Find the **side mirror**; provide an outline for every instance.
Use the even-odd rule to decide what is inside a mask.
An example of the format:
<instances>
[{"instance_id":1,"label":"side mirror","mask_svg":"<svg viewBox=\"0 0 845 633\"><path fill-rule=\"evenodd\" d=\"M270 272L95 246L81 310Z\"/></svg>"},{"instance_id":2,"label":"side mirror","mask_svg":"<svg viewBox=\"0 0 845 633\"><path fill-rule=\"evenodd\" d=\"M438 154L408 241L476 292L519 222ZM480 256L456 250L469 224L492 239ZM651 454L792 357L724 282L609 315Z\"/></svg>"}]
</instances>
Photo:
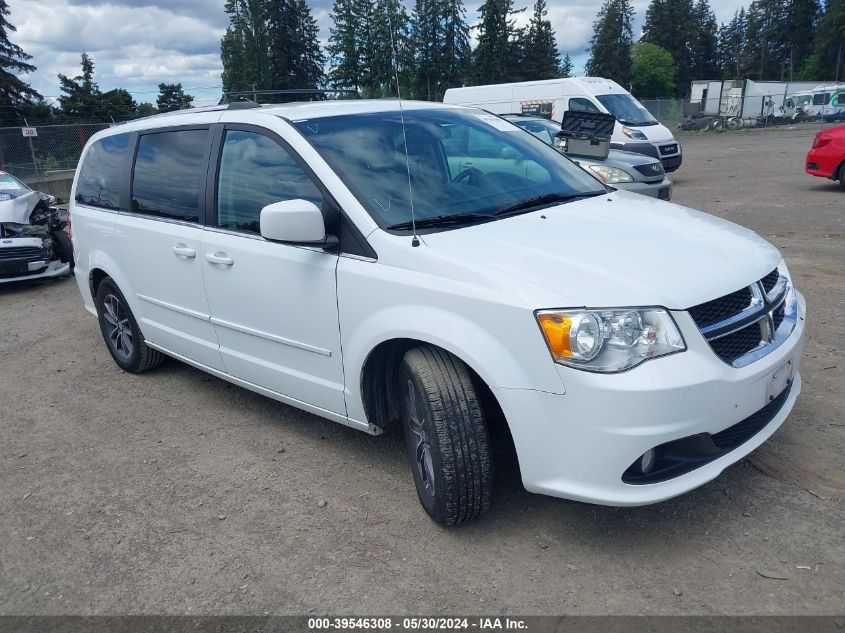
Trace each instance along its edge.
<instances>
[{"instance_id":1,"label":"side mirror","mask_svg":"<svg viewBox=\"0 0 845 633\"><path fill-rule=\"evenodd\" d=\"M311 244L318 245L325 244L326 240L325 224L321 210L313 203L303 199L295 199L272 203L262 208L260 215L260 232L263 237L268 240L302 244Z\"/></svg>"},{"instance_id":2,"label":"side mirror","mask_svg":"<svg viewBox=\"0 0 845 633\"><path fill-rule=\"evenodd\" d=\"M502 159L511 160L517 160L520 156L518 152L513 148L509 146L504 146L501 151L500 155Z\"/></svg>"}]
</instances>

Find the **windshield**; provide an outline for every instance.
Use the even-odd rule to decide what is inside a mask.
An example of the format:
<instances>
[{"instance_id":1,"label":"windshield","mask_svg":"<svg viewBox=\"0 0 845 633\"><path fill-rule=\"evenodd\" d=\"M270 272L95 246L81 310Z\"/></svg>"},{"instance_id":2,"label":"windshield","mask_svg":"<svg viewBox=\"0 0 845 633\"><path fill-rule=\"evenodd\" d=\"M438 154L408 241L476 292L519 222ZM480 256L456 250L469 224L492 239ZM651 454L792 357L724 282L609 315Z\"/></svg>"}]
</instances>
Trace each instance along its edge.
<instances>
[{"instance_id":1,"label":"windshield","mask_svg":"<svg viewBox=\"0 0 845 633\"><path fill-rule=\"evenodd\" d=\"M9 174L4 172L0 172L0 201L4 201L14 199L26 194L33 192L29 187Z\"/></svg>"},{"instance_id":2,"label":"windshield","mask_svg":"<svg viewBox=\"0 0 845 633\"><path fill-rule=\"evenodd\" d=\"M511 122L530 133L544 142L550 145L554 145L554 139L557 133L561 132L561 125L552 121L543 120L508 118Z\"/></svg>"},{"instance_id":3,"label":"windshield","mask_svg":"<svg viewBox=\"0 0 845 633\"><path fill-rule=\"evenodd\" d=\"M608 94L596 96L598 100L622 125L643 126L649 126L659 124L656 120L641 103L628 94Z\"/></svg>"},{"instance_id":4,"label":"windshield","mask_svg":"<svg viewBox=\"0 0 845 633\"><path fill-rule=\"evenodd\" d=\"M400 111L335 116L293 122L299 131L335 170L380 226L398 228L411 220L408 169L413 191L414 219L418 222L452 218L451 225L464 218L467 222L490 219L518 208L523 212L531 208L525 201L559 199L605 193L606 189L552 148L537 142L507 121L479 110L461 109L405 109L404 116L408 153L406 160Z\"/></svg>"}]
</instances>

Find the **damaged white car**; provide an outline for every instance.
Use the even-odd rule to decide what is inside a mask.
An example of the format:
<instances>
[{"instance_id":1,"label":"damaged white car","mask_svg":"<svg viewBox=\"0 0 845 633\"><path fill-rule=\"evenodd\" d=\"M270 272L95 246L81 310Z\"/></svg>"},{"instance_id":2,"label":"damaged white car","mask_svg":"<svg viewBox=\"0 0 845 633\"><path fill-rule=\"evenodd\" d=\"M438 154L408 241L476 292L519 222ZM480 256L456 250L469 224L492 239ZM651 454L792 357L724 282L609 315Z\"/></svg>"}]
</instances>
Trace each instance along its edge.
<instances>
[{"instance_id":1,"label":"damaged white car","mask_svg":"<svg viewBox=\"0 0 845 633\"><path fill-rule=\"evenodd\" d=\"M10 174L0 171L0 283L57 277L69 274L74 267L72 246L69 235L69 219L66 211L50 206L56 202L56 197L34 190Z\"/></svg>"}]
</instances>

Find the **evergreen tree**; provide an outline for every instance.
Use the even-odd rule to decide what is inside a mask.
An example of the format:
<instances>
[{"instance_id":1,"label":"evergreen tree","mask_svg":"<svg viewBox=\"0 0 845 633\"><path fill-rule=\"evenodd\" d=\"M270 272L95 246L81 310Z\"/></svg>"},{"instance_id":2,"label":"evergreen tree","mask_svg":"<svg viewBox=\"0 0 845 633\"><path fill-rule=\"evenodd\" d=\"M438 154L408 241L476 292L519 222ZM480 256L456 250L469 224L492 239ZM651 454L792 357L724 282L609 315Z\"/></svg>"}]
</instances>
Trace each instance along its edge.
<instances>
[{"instance_id":1,"label":"evergreen tree","mask_svg":"<svg viewBox=\"0 0 845 633\"><path fill-rule=\"evenodd\" d=\"M334 26L330 29L330 35L327 50L332 68L329 74L329 81L335 87L356 89L360 90L364 85L369 75L368 60L371 38L370 32L372 17L372 9L371 0L336 0L331 13L330 18Z\"/></svg>"},{"instance_id":2,"label":"evergreen tree","mask_svg":"<svg viewBox=\"0 0 845 633\"><path fill-rule=\"evenodd\" d=\"M818 0L791 0L788 5L787 12L787 18L788 48L787 53L789 67L787 77L790 81L795 80L813 54L817 31L821 17L821 8Z\"/></svg>"},{"instance_id":3,"label":"evergreen tree","mask_svg":"<svg viewBox=\"0 0 845 633\"><path fill-rule=\"evenodd\" d=\"M134 118L137 113L137 104L128 91L122 88L118 88L102 93L98 99L100 105L97 109L99 118L106 120L119 121Z\"/></svg>"},{"instance_id":4,"label":"evergreen tree","mask_svg":"<svg viewBox=\"0 0 845 633\"><path fill-rule=\"evenodd\" d=\"M691 46L691 56L690 71L692 79L715 79L720 77L720 73L718 49L718 27L715 15L710 6L708 0L698 0L694 7L694 11L697 28Z\"/></svg>"},{"instance_id":5,"label":"evergreen tree","mask_svg":"<svg viewBox=\"0 0 845 633\"><path fill-rule=\"evenodd\" d=\"M164 83L159 83L159 94L156 100L157 109L161 112L168 112L177 110L191 108L194 97L184 92L181 83L170 84Z\"/></svg>"},{"instance_id":6,"label":"evergreen tree","mask_svg":"<svg viewBox=\"0 0 845 633\"><path fill-rule=\"evenodd\" d=\"M818 25L814 54L808 58L802 71L802 80L824 80L845 81L845 0L827 0L825 11Z\"/></svg>"},{"instance_id":7,"label":"evergreen tree","mask_svg":"<svg viewBox=\"0 0 845 633\"><path fill-rule=\"evenodd\" d=\"M307 89L319 87L323 81L325 59L319 46L317 25L306 0L266 0L267 36L270 64L270 82L266 87L276 89Z\"/></svg>"},{"instance_id":8,"label":"evergreen tree","mask_svg":"<svg viewBox=\"0 0 845 633\"><path fill-rule=\"evenodd\" d=\"M564 78L571 77L574 67L574 63L571 57L567 51L561 61L558 72L558 76Z\"/></svg>"},{"instance_id":9,"label":"evergreen tree","mask_svg":"<svg viewBox=\"0 0 845 633\"><path fill-rule=\"evenodd\" d=\"M141 102L137 108L137 116L142 117L150 116L157 113L157 109L152 103L146 102Z\"/></svg>"},{"instance_id":10,"label":"evergreen tree","mask_svg":"<svg viewBox=\"0 0 845 633\"><path fill-rule=\"evenodd\" d=\"M631 63L632 23L634 12L630 0L605 0L594 23L594 34L590 42L590 56L586 65L586 71L588 75L608 78L618 82L624 87L629 87L631 75Z\"/></svg>"},{"instance_id":11,"label":"evergreen tree","mask_svg":"<svg viewBox=\"0 0 845 633\"><path fill-rule=\"evenodd\" d=\"M18 77L17 73L30 73L36 70L35 66L27 62L33 57L27 54L18 46L10 42L9 34L15 32L16 28L8 22L7 17L10 12L6 0L0 0L0 109L0 117L8 121L18 119L22 112L22 108L31 107L41 100L41 95Z\"/></svg>"},{"instance_id":12,"label":"evergreen tree","mask_svg":"<svg viewBox=\"0 0 845 633\"><path fill-rule=\"evenodd\" d=\"M471 51L469 43L469 29L465 20L465 10L462 0L416 0L411 20L411 27L416 73L414 95L418 98L435 101L441 101L447 88L465 85L469 76L469 69L471 62Z\"/></svg>"},{"instance_id":13,"label":"evergreen tree","mask_svg":"<svg viewBox=\"0 0 845 633\"><path fill-rule=\"evenodd\" d=\"M550 79L561 76L561 60L557 45L555 32L548 18L548 9L546 0L536 0L532 17L525 32L520 70L519 75L522 80L533 80Z\"/></svg>"},{"instance_id":14,"label":"evergreen tree","mask_svg":"<svg viewBox=\"0 0 845 633\"><path fill-rule=\"evenodd\" d=\"M221 59L223 66L222 82L225 91L244 90L254 87L260 89L272 86L270 50L268 44L268 27L266 17L266 0L226 0L224 10L229 17L230 23L221 41Z\"/></svg>"},{"instance_id":15,"label":"evergreen tree","mask_svg":"<svg viewBox=\"0 0 845 633\"><path fill-rule=\"evenodd\" d=\"M681 97L688 91L693 75L693 43L696 39L699 26L693 4L693 0L652 0L646 12L641 41L656 44L670 53L677 67L676 94Z\"/></svg>"},{"instance_id":16,"label":"evergreen tree","mask_svg":"<svg viewBox=\"0 0 845 633\"><path fill-rule=\"evenodd\" d=\"M94 68L94 62L88 54L84 52L81 55L81 73L73 78L58 74L61 94L58 99L62 115L66 118L88 118L93 119L98 118L100 102L99 98L101 94L98 86L93 80Z\"/></svg>"},{"instance_id":17,"label":"evergreen tree","mask_svg":"<svg viewBox=\"0 0 845 633\"><path fill-rule=\"evenodd\" d=\"M481 20L478 26L478 43L474 53L474 80L481 84L493 84L518 80L524 47L522 33L515 25L513 0L486 0L479 9Z\"/></svg>"},{"instance_id":18,"label":"evergreen tree","mask_svg":"<svg viewBox=\"0 0 845 633\"><path fill-rule=\"evenodd\" d=\"M742 54L744 46L747 23L745 8L740 8L728 24L724 24L719 28L718 45L718 57L721 76L725 79L738 79L740 75L740 69L742 65Z\"/></svg>"},{"instance_id":19,"label":"evergreen tree","mask_svg":"<svg viewBox=\"0 0 845 633\"><path fill-rule=\"evenodd\" d=\"M398 75L401 93L403 96L408 94L412 84L413 68L413 51L408 14L399 0L376 0L373 12L369 66L370 76L369 84L372 96L397 96L396 75Z\"/></svg>"}]
</instances>

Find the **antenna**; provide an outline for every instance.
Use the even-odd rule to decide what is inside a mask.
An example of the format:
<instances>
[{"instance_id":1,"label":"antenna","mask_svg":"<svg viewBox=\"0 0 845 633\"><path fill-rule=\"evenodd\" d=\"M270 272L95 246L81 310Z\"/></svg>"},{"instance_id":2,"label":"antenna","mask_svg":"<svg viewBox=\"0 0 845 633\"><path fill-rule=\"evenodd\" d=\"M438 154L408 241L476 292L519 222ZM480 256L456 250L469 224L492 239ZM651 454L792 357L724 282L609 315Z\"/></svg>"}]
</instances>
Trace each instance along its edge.
<instances>
[{"instance_id":1,"label":"antenna","mask_svg":"<svg viewBox=\"0 0 845 633\"><path fill-rule=\"evenodd\" d=\"M412 234L412 247L418 247L420 243L416 230L412 183L408 150L406 130L398 71L398 58L394 37L394 31L392 22L392 18L388 11L388 18L391 46L394 76L396 83L399 108L403 139L409 194L409 200L411 216Z\"/></svg>"}]
</instances>

